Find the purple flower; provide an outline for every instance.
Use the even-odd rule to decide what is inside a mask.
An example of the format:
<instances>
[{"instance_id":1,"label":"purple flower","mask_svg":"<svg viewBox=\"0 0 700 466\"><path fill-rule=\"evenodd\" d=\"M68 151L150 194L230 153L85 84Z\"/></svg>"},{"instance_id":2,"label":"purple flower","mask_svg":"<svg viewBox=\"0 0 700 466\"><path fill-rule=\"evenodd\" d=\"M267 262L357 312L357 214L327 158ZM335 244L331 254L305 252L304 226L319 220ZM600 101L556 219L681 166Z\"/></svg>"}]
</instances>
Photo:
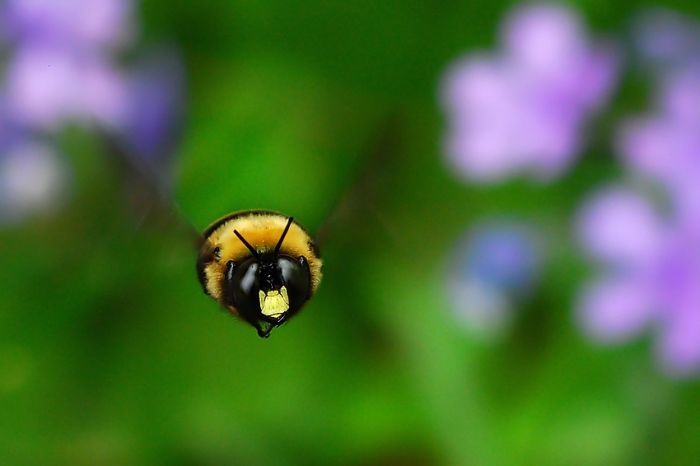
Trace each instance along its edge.
<instances>
[{"instance_id":1,"label":"purple flower","mask_svg":"<svg viewBox=\"0 0 700 466\"><path fill-rule=\"evenodd\" d=\"M584 207L578 220L578 229L583 247L603 270L602 276L592 281L584 288L579 301L579 317L582 326L593 339L612 344L630 338L651 327L657 337L657 356L664 369L675 375L687 375L700 369L700 235L679 221L674 212L666 218L644 197L632 190L622 187L612 187L595 195Z\"/></svg>"},{"instance_id":2,"label":"purple flower","mask_svg":"<svg viewBox=\"0 0 700 466\"><path fill-rule=\"evenodd\" d=\"M125 84L119 72L113 68L106 60L98 56L84 56L50 46L34 46L20 47L15 53L8 65L7 76L7 96L9 109L16 120L26 126L50 130L55 130L67 122L74 121L83 123L95 121L109 127L119 125L124 116Z\"/></svg>"},{"instance_id":3,"label":"purple flower","mask_svg":"<svg viewBox=\"0 0 700 466\"><path fill-rule=\"evenodd\" d=\"M691 68L670 72L663 80L657 98L657 111L650 115L628 120L621 125L618 137L618 146L624 161L632 171L658 182L670 193L674 208L678 210L679 221L695 224L695 228L700 229L700 185L697 181L700 177L700 68Z\"/></svg>"},{"instance_id":4,"label":"purple flower","mask_svg":"<svg viewBox=\"0 0 700 466\"><path fill-rule=\"evenodd\" d=\"M625 164L634 172L658 183L670 196L678 222L688 228L700 231L700 186L697 182L700 172L700 24L679 14L666 10L653 10L641 16L635 23L634 46L638 49L642 64L648 68L657 85L654 110L649 114L630 119L622 123L618 132L617 143Z\"/></svg>"},{"instance_id":5,"label":"purple flower","mask_svg":"<svg viewBox=\"0 0 700 466\"><path fill-rule=\"evenodd\" d=\"M577 13L565 7L551 4L520 7L511 13L502 30L502 50L494 54L472 54L461 59L449 68L443 83L441 100L448 117L448 129L445 141L445 150L450 161L461 174L478 181L491 182L519 174L526 174L544 180L560 175L570 164L581 148L581 131L590 114L604 104L616 78L616 61L610 47L590 44Z\"/></svg>"},{"instance_id":6,"label":"purple flower","mask_svg":"<svg viewBox=\"0 0 700 466\"><path fill-rule=\"evenodd\" d=\"M183 73L179 62L170 54L164 57L151 57L152 63L141 65L131 74L116 63L114 53L133 36L133 5L131 0L8 0L0 5L0 20L2 24L2 40L6 41L3 87L0 91L0 193L3 197L0 207L0 218L21 218L27 213L43 210L38 200L52 197L57 192L59 164L50 146L50 137L71 123L120 137L136 158L162 158L172 150L182 113ZM39 134L43 136L42 143L37 142Z\"/></svg>"},{"instance_id":7,"label":"purple flower","mask_svg":"<svg viewBox=\"0 0 700 466\"><path fill-rule=\"evenodd\" d=\"M510 221L496 221L485 223L467 233L457 246L448 270L447 291L450 302L461 323L485 337L493 337L504 331L512 319L513 307L532 290L538 278L542 260L541 255L540 243L534 231L528 226Z\"/></svg>"},{"instance_id":8,"label":"purple flower","mask_svg":"<svg viewBox=\"0 0 700 466\"><path fill-rule=\"evenodd\" d=\"M6 98L11 116L26 127L55 131L68 122L88 123L95 122L106 127L120 125L124 115L125 84L120 72L111 62L110 51L123 43L130 32L131 2L126 0L8 0L2 7L2 18L13 49L8 58Z\"/></svg>"}]
</instances>

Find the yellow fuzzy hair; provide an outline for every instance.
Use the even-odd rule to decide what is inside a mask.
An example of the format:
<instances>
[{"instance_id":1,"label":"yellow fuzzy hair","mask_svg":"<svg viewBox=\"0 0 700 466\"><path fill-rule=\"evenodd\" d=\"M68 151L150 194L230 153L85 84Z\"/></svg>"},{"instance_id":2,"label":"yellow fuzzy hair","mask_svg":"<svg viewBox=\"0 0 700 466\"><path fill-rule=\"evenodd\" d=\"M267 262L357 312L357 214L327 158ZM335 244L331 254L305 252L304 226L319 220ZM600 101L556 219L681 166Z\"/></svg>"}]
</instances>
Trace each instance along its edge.
<instances>
[{"instance_id":1,"label":"yellow fuzzy hair","mask_svg":"<svg viewBox=\"0 0 700 466\"><path fill-rule=\"evenodd\" d=\"M250 252L234 233L236 229L258 252L263 253L273 251L287 223L288 217L279 214L268 212L251 211L250 213L240 214L222 222L212 230L206 239L202 248L220 248L219 252L220 260L212 262L205 266L206 285L208 293L217 300L221 300L226 263L230 261L239 262L250 256ZM320 284L322 275L321 271L322 263L314 249L313 240L305 230L295 222L293 222L281 246L280 253L296 258L303 256L308 260L313 294Z\"/></svg>"}]
</instances>

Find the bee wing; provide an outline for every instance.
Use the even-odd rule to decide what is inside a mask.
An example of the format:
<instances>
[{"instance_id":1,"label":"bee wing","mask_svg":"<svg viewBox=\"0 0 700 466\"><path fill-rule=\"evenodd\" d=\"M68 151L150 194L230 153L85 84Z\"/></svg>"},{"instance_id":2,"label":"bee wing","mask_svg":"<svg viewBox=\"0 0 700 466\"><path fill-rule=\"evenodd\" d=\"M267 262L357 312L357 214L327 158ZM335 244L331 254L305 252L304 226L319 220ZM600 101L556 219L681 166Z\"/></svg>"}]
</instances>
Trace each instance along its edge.
<instances>
[{"instance_id":1,"label":"bee wing","mask_svg":"<svg viewBox=\"0 0 700 466\"><path fill-rule=\"evenodd\" d=\"M394 111L382 119L372 132L359 158L359 166L349 187L335 202L316 232L315 239L321 249L333 238L341 227L351 223L365 223L369 220L375 222L378 228L395 245L400 245L400 237L386 214L379 207L382 196L386 193L387 181L391 176L390 170L397 165L395 162L401 151L401 144L405 130L402 116L399 111Z\"/></svg>"},{"instance_id":2,"label":"bee wing","mask_svg":"<svg viewBox=\"0 0 700 466\"><path fill-rule=\"evenodd\" d=\"M137 230L151 224L168 229L192 241L197 248L202 244L202 237L195 227L190 223L175 200L173 193L173 186L172 165L169 160L140 158L129 153L117 139L108 135L103 135L103 139L107 152L117 166L118 171L122 174L129 205L134 216L134 221Z\"/></svg>"}]
</instances>

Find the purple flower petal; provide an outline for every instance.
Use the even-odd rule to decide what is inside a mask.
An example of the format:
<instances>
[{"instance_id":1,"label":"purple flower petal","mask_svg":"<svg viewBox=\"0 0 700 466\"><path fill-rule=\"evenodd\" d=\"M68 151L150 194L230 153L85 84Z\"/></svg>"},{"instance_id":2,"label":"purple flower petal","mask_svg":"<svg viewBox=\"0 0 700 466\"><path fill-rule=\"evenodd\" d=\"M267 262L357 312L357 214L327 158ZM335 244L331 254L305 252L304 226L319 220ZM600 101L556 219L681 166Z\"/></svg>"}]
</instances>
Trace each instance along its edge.
<instances>
[{"instance_id":1,"label":"purple flower petal","mask_svg":"<svg viewBox=\"0 0 700 466\"><path fill-rule=\"evenodd\" d=\"M659 118L644 118L646 119L629 120L620 127L617 137L617 145L627 166L633 170L648 175L661 175L665 177L676 169L676 164L673 157L673 147L676 143L675 134L675 129L671 123Z\"/></svg>"},{"instance_id":2,"label":"purple flower petal","mask_svg":"<svg viewBox=\"0 0 700 466\"><path fill-rule=\"evenodd\" d=\"M122 119L124 95L122 79L116 71L111 68L100 58L89 56L77 56L61 48L32 46L22 48L16 52L9 65L7 81L7 91L8 105L12 117L23 124L49 130L54 130L67 121L89 121L94 120L107 125L114 125Z\"/></svg>"},{"instance_id":3,"label":"purple flower petal","mask_svg":"<svg viewBox=\"0 0 700 466\"><path fill-rule=\"evenodd\" d=\"M7 85L7 93L9 110L14 118L23 123L44 128L54 129L61 120L77 112L77 84L80 74L77 65L71 56L58 49L46 47L26 47L17 51L8 66Z\"/></svg>"},{"instance_id":4,"label":"purple flower petal","mask_svg":"<svg viewBox=\"0 0 700 466\"><path fill-rule=\"evenodd\" d=\"M675 181L672 192L674 196L675 208L677 212L677 220L680 228L693 233L695 237L700 238L700 183L697 182L698 178L687 177Z\"/></svg>"},{"instance_id":5,"label":"purple flower petal","mask_svg":"<svg viewBox=\"0 0 700 466\"><path fill-rule=\"evenodd\" d=\"M448 158L460 174L478 181L491 182L518 174L525 174L540 180L548 180L558 176L571 165L581 146L581 130L590 113L604 103L616 78L616 57L607 48L589 45L578 17L573 10L553 5L529 6L516 9L510 16L503 30L504 51L493 55L472 55L460 60L448 70L440 98L448 117L448 129L444 145Z\"/></svg>"},{"instance_id":6,"label":"purple flower petal","mask_svg":"<svg viewBox=\"0 0 700 466\"><path fill-rule=\"evenodd\" d=\"M659 99L661 111L672 119L679 122L694 123L700 127L700 66L690 66L670 74L666 77L662 86ZM700 50L697 55L700 59Z\"/></svg>"},{"instance_id":7,"label":"purple flower petal","mask_svg":"<svg viewBox=\"0 0 700 466\"><path fill-rule=\"evenodd\" d=\"M553 4L542 4L519 7L512 11L506 21L502 33L505 50L515 59L523 64L527 68L538 70L548 74L556 74L564 70L570 69L571 61L587 53L587 46L583 26L579 17L571 10L565 6Z\"/></svg>"},{"instance_id":8,"label":"purple flower petal","mask_svg":"<svg viewBox=\"0 0 700 466\"><path fill-rule=\"evenodd\" d=\"M518 140L519 129L515 115L518 111L517 98L510 74L503 63L488 57L481 57L477 59L461 62L452 68L446 78L444 103L452 113L451 130L446 137L445 148L451 161L459 171L478 180L489 181L511 174L519 168L522 157L513 142Z\"/></svg>"},{"instance_id":9,"label":"purple flower petal","mask_svg":"<svg viewBox=\"0 0 700 466\"><path fill-rule=\"evenodd\" d=\"M598 193L586 203L578 220L577 230L583 246L595 259L617 265L639 266L646 263L657 254L665 234L665 227L651 205L637 193L624 188L610 188Z\"/></svg>"},{"instance_id":10,"label":"purple flower petal","mask_svg":"<svg viewBox=\"0 0 700 466\"><path fill-rule=\"evenodd\" d=\"M612 343L625 340L637 334L653 320L655 304L644 283L639 281L615 277L600 280L586 286L579 298L578 311L578 316L581 326L593 339L605 343Z\"/></svg>"},{"instance_id":11,"label":"purple flower petal","mask_svg":"<svg viewBox=\"0 0 700 466\"><path fill-rule=\"evenodd\" d=\"M39 42L59 46L65 46L77 49L91 49L118 46L125 42L131 35L132 2L128 0L7 0L5 7L5 23L17 40L24 42Z\"/></svg>"},{"instance_id":12,"label":"purple flower petal","mask_svg":"<svg viewBox=\"0 0 700 466\"><path fill-rule=\"evenodd\" d=\"M687 314L690 310L700 318L700 237L694 232L677 228L673 237L668 238L657 259L653 264L653 285L656 290L661 305L668 310L666 314L670 319L675 319L677 314Z\"/></svg>"},{"instance_id":13,"label":"purple flower petal","mask_svg":"<svg viewBox=\"0 0 700 466\"><path fill-rule=\"evenodd\" d=\"M666 320L660 331L657 349L657 355L661 364L672 376L686 376L696 373L700 370L700 303L695 303L695 307L682 310L671 319Z\"/></svg>"}]
</instances>

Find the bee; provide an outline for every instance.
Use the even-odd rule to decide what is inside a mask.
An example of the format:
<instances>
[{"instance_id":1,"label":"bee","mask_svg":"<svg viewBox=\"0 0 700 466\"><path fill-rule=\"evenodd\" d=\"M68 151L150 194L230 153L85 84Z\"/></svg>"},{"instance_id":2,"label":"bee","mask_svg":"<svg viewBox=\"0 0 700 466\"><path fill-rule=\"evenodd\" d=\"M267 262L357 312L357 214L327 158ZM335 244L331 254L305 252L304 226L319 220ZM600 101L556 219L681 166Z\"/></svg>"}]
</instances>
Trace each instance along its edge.
<instances>
[{"instance_id":1,"label":"bee","mask_svg":"<svg viewBox=\"0 0 700 466\"><path fill-rule=\"evenodd\" d=\"M314 237L293 218L271 210L246 210L232 213L215 221L200 234L187 220L172 197L168 187L147 162L136 163L113 138L105 136L106 147L122 165L138 192L135 198L142 223L152 209L175 227L172 231L179 230L197 243L196 270L202 290L217 302L230 314L254 327L260 337L267 338L273 329L287 322L298 313L317 291L322 278L322 264L318 244L328 240L334 225L341 223L344 217L361 212L364 224L373 211L365 198L371 190L372 175L376 174L378 162L383 162L382 155L391 155L395 148L395 121L392 117L382 124L378 140L371 140L363 162L362 169L358 171L355 183L335 202L330 214L325 218Z\"/></svg>"},{"instance_id":2,"label":"bee","mask_svg":"<svg viewBox=\"0 0 700 466\"><path fill-rule=\"evenodd\" d=\"M204 231L197 261L197 272L203 291L223 306L228 312L253 326L261 337L266 338L274 328L281 325L297 314L317 290L322 278L322 262L316 243L308 232L291 217L267 210L248 210L228 215L214 222Z\"/></svg>"}]
</instances>

